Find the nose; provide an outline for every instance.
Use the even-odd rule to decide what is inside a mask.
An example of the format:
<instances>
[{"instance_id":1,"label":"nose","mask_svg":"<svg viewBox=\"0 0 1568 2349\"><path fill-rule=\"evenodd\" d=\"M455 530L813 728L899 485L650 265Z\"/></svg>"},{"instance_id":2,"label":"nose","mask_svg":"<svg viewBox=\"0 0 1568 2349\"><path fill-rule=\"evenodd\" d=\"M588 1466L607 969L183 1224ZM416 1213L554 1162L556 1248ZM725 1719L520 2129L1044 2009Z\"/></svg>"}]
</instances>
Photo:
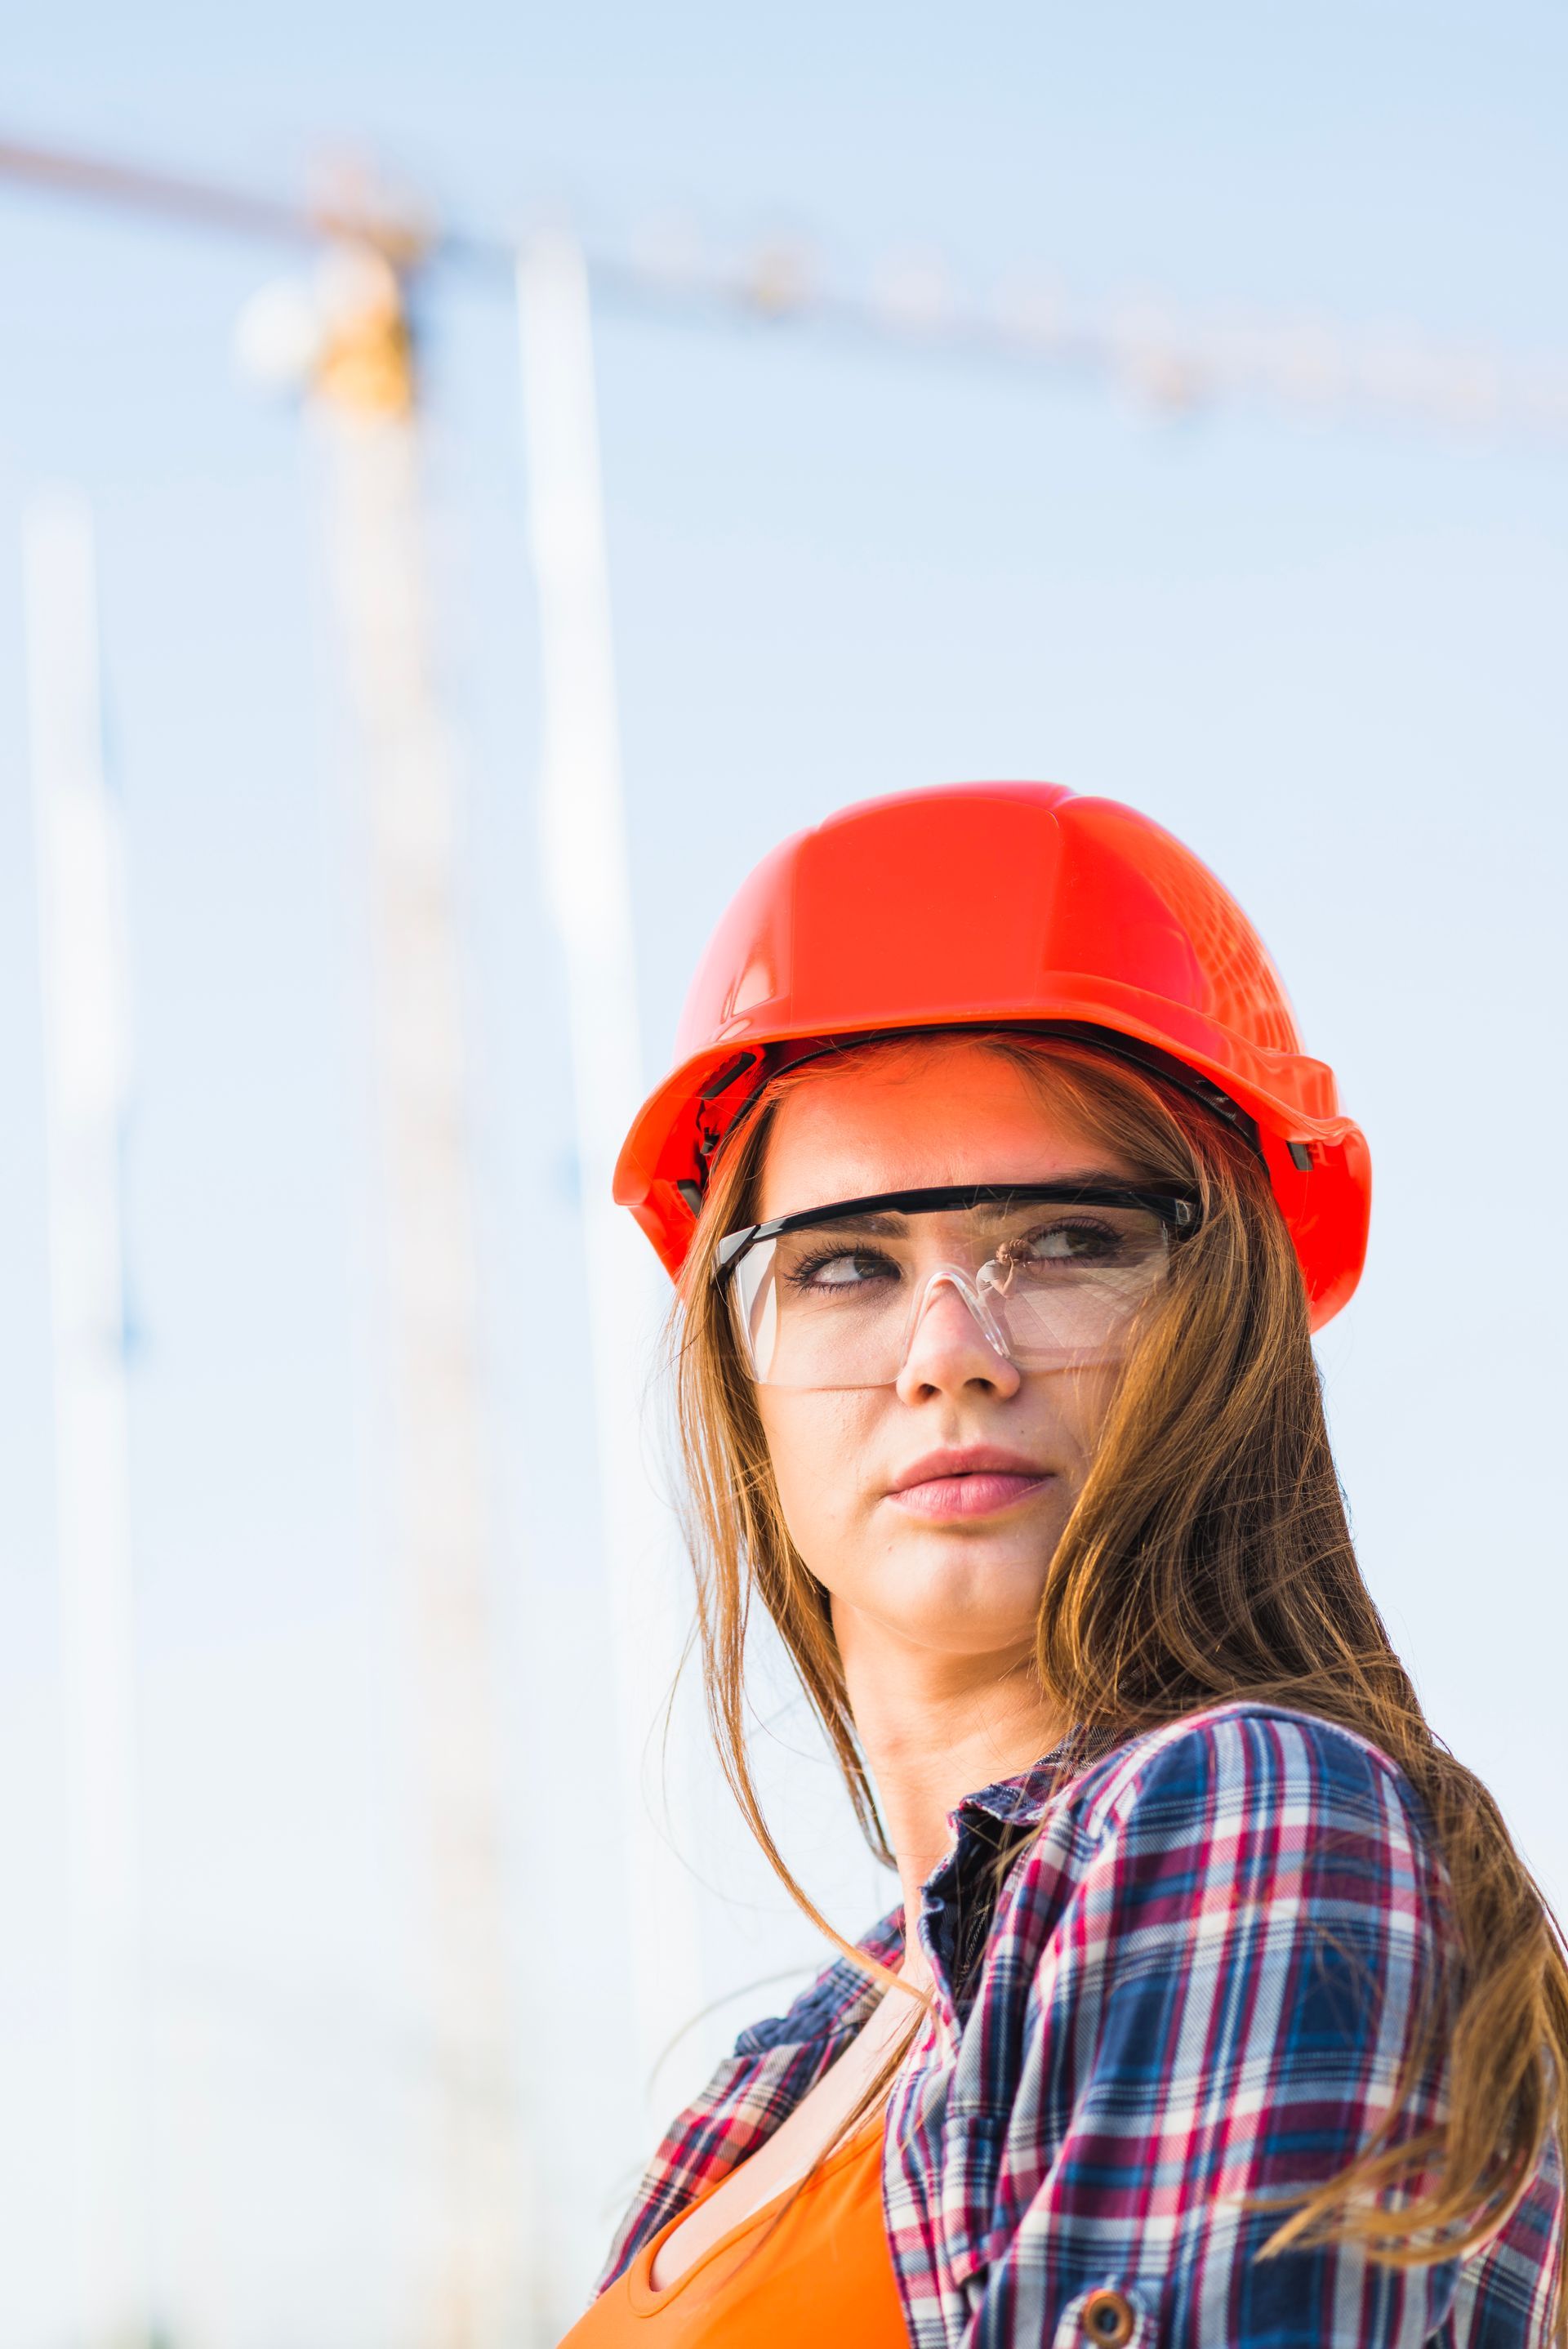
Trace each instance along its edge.
<instances>
[{"instance_id":1,"label":"nose","mask_svg":"<svg viewBox=\"0 0 1568 2349\"><path fill-rule=\"evenodd\" d=\"M940 1271L931 1277L921 1297L894 1389L901 1400L911 1403L934 1392L958 1394L971 1385L981 1385L1005 1400L1019 1391L1022 1375L1015 1364L993 1344L958 1279Z\"/></svg>"}]
</instances>

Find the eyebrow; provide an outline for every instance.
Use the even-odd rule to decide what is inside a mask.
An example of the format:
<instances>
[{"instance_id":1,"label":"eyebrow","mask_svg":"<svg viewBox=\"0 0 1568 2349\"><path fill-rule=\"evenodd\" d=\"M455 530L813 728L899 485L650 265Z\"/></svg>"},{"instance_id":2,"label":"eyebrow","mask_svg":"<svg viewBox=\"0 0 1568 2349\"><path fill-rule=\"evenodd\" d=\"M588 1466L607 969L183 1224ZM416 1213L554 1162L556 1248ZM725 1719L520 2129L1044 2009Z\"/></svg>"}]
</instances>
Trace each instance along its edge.
<instances>
[{"instance_id":1,"label":"eyebrow","mask_svg":"<svg viewBox=\"0 0 1568 2349\"><path fill-rule=\"evenodd\" d=\"M793 1223L794 1231L803 1237L815 1228L829 1227L864 1233L878 1237L899 1237L905 1233L912 1219L909 1216L896 1212L877 1212L835 1216L824 1210L819 1226L807 1222Z\"/></svg>"}]
</instances>

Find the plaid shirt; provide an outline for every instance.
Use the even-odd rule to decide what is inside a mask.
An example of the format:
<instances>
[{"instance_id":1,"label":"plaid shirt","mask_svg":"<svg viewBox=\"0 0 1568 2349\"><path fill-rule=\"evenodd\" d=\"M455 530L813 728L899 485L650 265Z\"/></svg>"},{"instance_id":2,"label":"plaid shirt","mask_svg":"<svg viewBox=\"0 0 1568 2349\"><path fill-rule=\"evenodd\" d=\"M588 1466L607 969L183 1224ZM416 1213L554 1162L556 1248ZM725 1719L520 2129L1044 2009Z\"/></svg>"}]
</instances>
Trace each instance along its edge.
<instances>
[{"instance_id":1,"label":"plaid shirt","mask_svg":"<svg viewBox=\"0 0 1568 2349\"><path fill-rule=\"evenodd\" d=\"M954 1847L924 1885L918 1932L936 1981L933 2008L892 2092L883 2159L884 2215L911 2338L918 2349L1051 2349L1122 2336L1135 2349L1383 2349L1435 2341L1444 2349L1517 2349L1547 2342L1564 2225L1562 2167L1554 2147L1505 2226L1466 2257L1401 2271L1342 2243L1256 2259L1275 2219L1241 2208L1243 2196L1310 2185L1341 2170L1387 2113L1423 1998L1439 1992L1446 1882L1414 1790L1386 1754L1337 1725L1279 1707L1241 1702L1202 1712L1121 1744L1055 1789L1058 1754L965 1799L953 1816ZM622 2225L598 2289L612 2282L660 2225L759 2146L846 2047L881 1994L880 1985L841 1958L781 2017L752 2026L665 2138ZM1441 2069L1419 2080L1400 2134L1441 2117ZM860 1947L892 1967L903 1950L901 1909L872 1929ZM1035 1831L992 1906L995 1856Z\"/></svg>"}]
</instances>

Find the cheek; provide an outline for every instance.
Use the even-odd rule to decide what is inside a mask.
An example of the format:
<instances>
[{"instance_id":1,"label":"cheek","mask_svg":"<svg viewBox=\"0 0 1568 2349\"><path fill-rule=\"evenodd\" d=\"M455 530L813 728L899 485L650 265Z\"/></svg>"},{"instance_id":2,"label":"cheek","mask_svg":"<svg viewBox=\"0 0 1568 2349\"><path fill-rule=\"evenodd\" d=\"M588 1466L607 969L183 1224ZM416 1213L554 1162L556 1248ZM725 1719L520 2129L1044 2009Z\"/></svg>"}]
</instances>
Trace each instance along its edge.
<instances>
[{"instance_id":1,"label":"cheek","mask_svg":"<svg viewBox=\"0 0 1568 2349\"><path fill-rule=\"evenodd\" d=\"M1053 1419L1064 1454L1071 1455L1075 1469L1075 1488L1083 1482L1097 1450L1120 1381L1120 1371L1112 1367L1055 1374L1052 1381L1057 1391L1053 1399Z\"/></svg>"},{"instance_id":2,"label":"cheek","mask_svg":"<svg viewBox=\"0 0 1568 2349\"><path fill-rule=\"evenodd\" d=\"M873 1498L868 1481L867 1462L873 1456L872 1433L879 1408L886 1409L879 1395L861 1393L806 1393L763 1388L758 1391L759 1411L784 1517L796 1548L821 1579L829 1579L835 1548L852 1537L854 1523Z\"/></svg>"}]
</instances>

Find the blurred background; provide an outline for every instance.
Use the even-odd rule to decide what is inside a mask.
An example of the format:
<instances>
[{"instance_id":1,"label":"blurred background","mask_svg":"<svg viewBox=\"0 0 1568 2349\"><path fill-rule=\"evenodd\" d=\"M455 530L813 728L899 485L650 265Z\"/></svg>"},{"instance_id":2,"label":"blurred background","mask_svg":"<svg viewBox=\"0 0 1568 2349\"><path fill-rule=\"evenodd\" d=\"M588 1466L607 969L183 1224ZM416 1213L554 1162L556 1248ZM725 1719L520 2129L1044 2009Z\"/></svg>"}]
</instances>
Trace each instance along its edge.
<instances>
[{"instance_id":1,"label":"blurred background","mask_svg":"<svg viewBox=\"0 0 1568 2349\"><path fill-rule=\"evenodd\" d=\"M1366 1284L1319 1349L1364 1565L1440 1733L1488 1779L1549 1893L1565 1894L1560 1212L1568 362L1560 254L1568 22L1543 0L1118 8L863 6L377 9L343 0L234 11L61 0L9 28L0 122L0 1067L10 1112L0 1165L0 1798L5 2349L543 2349L573 2321L659 2129L748 2019L782 2005L822 1955L730 1819L690 1685L660 1720L687 1611L650 1341L661 1299L653 1257L606 1206L609 1160L635 1096L666 1063L685 982L721 905L766 848L849 799L948 779L1043 775L1134 802L1189 840L1253 913L1373 1148L1380 1185ZM816 1897L851 1935L891 1904L786 1675L760 1655L757 1736L779 1838Z\"/></svg>"}]
</instances>

